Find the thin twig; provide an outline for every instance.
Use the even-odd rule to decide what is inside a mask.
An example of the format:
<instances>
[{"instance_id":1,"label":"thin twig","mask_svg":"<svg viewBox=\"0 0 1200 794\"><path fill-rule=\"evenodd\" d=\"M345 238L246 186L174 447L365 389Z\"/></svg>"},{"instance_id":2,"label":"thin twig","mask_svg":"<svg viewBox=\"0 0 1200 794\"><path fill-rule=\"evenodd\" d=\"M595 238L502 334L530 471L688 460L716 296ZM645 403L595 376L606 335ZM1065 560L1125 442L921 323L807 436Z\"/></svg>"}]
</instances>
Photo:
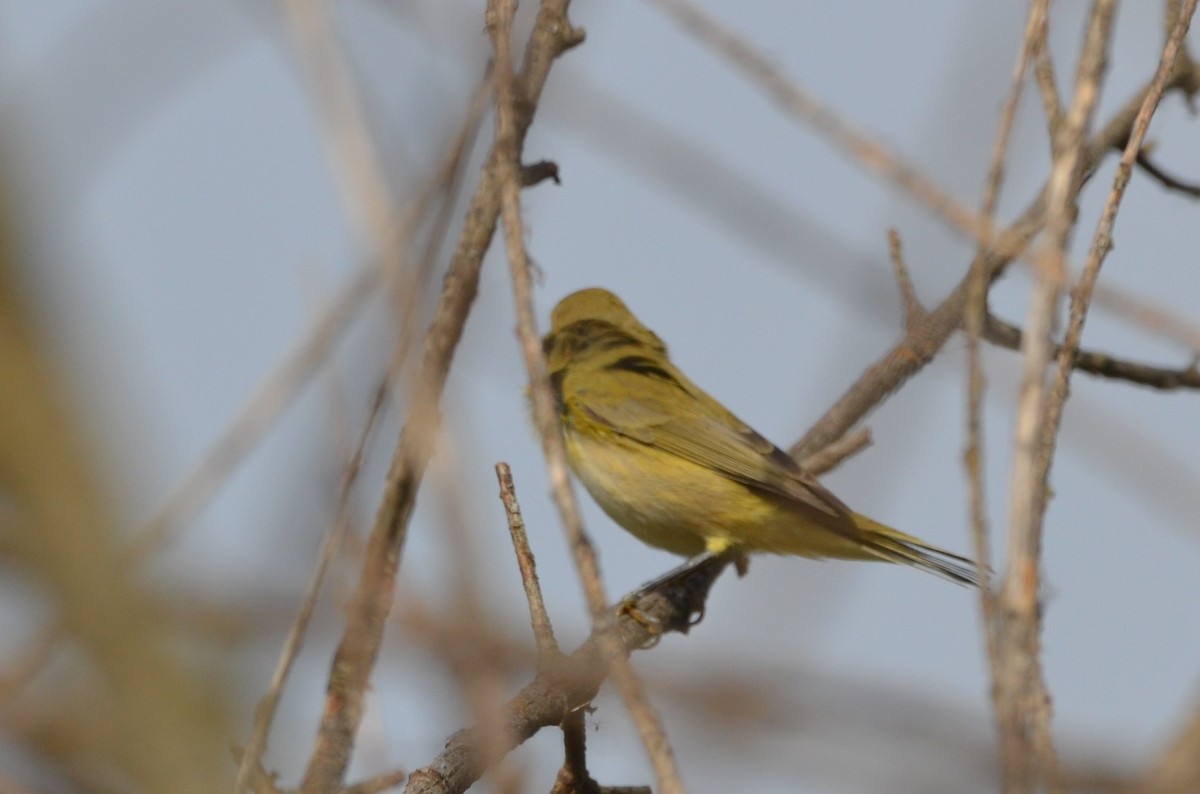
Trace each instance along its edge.
<instances>
[{"instance_id":1,"label":"thin twig","mask_svg":"<svg viewBox=\"0 0 1200 794\"><path fill-rule=\"evenodd\" d=\"M360 238L377 251L386 250L395 231L397 213L390 190L383 177L386 172L373 138L356 84L337 37L327 0L279 0L288 31L310 89L309 93L317 105L316 119L322 131L333 173L341 192L343 205Z\"/></svg>"},{"instance_id":2,"label":"thin twig","mask_svg":"<svg viewBox=\"0 0 1200 794\"><path fill-rule=\"evenodd\" d=\"M979 240L985 231L980 218L973 210L951 196L881 143L860 132L828 108L816 97L792 81L772 62L748 42L721 25L689 0L647 0L659 7L684 28L725 57L736 67L747 74L786 111L802 120L836 147L846 152L863 167L892 182L961 232L974 239ZM996 244L1012 256L1023 247L1022 239L999 239ZM1003 243L1013 243L1014 248L1003 247Z\"/></svg>"},{"instance_id":3,"label":"thin twig","mask_svg":"<svg viewBox=\"0 0 1200 794\"><path fill-rule=\"evenodd\" d=\"M1200 198L1200 183L1186 182L1171 175L1153 162L1147 152L1143 151L1137 155L1136 162L1144 171L1163 185L1167 189L1182 193L1193 198Z\"/></svg>"},{"instance_id":4,"label":"thin twig","mask_svg":"<svg viewBox=\"0 0 1200 794\"><path fill-rule=\"evenodd\" d=\"M308 794L327 791L341 784L362 714L363 696L380 647L384 624L389 613L401 551L418 488L440 423L438 404L452 359L477 290L482 259L490 245L500 208L498 185L494 173L500 154L494 145L474 195L441 292L438 308L427 333L421 367L413 387L405 424L388 474L384 497L368 542L362 574L348 610L347 624L333 662L318 737L301 789ZM565 0L556 3L546 0L526 46L521 78L525 101L518 110L517 133L523 139L554 58L574 42L570 31L559 24Z\"/></svg>"},{"instance_id":5,"label":"thin twig","mask_svg":"<svg viewBox=\"0 0 1200 794\"><path fill-rule=\"evenodd\" d=\"M393 280L402 291L407 310L403 312L402 328L388 371L377 390L356 446L343 472L336 520L322 540L317 562L302 598L300 609L288 633L267 690L256 708L254 726L239 764L235 792L244 790L253 766L259 764L283 689L312 617L324 578L349 528L349 504L350 492L361 468L367 442L386 402L391 386L408 355L415 333L415 324L409 317L414 316L418 286L425 281L432 268L434 254L447 228L445 218L454 201L469 149L478 129L482 108L481 102L473 100L452 142L447 155L434 180L422 189L414 208L403 224L397 245L406 245L421 216L426 214L439 188L444 195L441 212L418 267ZM377 273L377 267L369 267L366 272ZM484 93L481 85L476 97Z\"/></svg>"},{"instance_id":6,"label":"thin twig","mask_svg":"<svg viewBox=\"0 0 1200 794\"><path fill-rule=\"evenodd\" d=\"M253 770L258 767L266 747L267 738L287 679L300 649L312 617L324 578L343 541L350 524L349 496L360 471L367 443L380 413L381 402L377 402L370 412L355 448L345 467L339 490L339 502L336 521L323 537L317 563L306 586L299 610L286 637L266 692L255 709L254 724L246 746L242 752L234 792L242 792L248 784Z\"/></svg>"},{"instance_id":7,"label":"thin twig","mask_svg":"<svg viewBox=\"0 0 1200 794\"><path fill-rule=\"evenodd\" d=\"M502 710L508 691L508 680L505 674L507 639L496 634L494 620L488 613L488 603L480 593L481 573L489 568L477 555L478 537L469 531L468 520L463 514L461 494L461 466L456 462L455 445L448 438L439 447L431 477L446 519L443 538L447 551L454 560L450 584L454 596L448 613L439 620L436 649L441 653L445 667L454 678L461 696L466 703L481 740L480 747L487 771L489 788L497 794L517 794L526 790L521 769L506 759Z\"/></svg>"},{"instance_id":8,"label":"thin twig","mask_svg":"<svg viewBox=\"0 0 1200 794\"><path fill-rule=\"evenodd\" d=\"M436 405L448 373L449 365L475 294L481 255L491 234L491 226L469 223L460 239L460 251L466 239L483 245L455 258L445 281L439 308L426 335L423 361L387 480L384 497L367 545L363 570L348 609L348 621L332 665L325 707L317 740L301 790L307 792L323 792L340 786L362 712L363 695L378 652L384 624L390 608L395 576L406 529L418 486L432 450L432 442L440 419ZM477 192L477 206L485 201Z\"/></svg>"},{"instance_id":9,"label":"thin twig","mask_svg":"<svg viewBox=\"0 0 1200 794\"><path fill-rule=\"evenodd\" d=\"M898 286L903 303L904 313L904 333L911 333L924 320L928 313L921 303L914 289L907 266L903 258L901 237L896 229L888 229L889 252Z\"/></svg>"},{"instance_id":10,"label":"thin twig","mask_svg":"<svg viewBox=\"0 0 1200 794\"><path fill-rule=\"evenodd\" d=\"M518 146L514 116L517 101L515 81L511 71L510 37L515 0L492 0L488 6L488 28L496 51L497 139L497 178L500 193L507 252L513 279L518 321L518 333L527 370L536 420L550 472L553 492L564 522L579 569L586 599L594 619L607 609L607 599L599 575L593 547L585 531L572 495L561 438L557 430L553 402L532 308L532 288L531 267L523 239L524 231L520 213L519 194L521 187Z\"/></svg>"},{"instance_id":11,"label":"thin twig","mask_svg":"<svg viewBox=\"0 0 1200 794\"><path fill-rule=\"evenodd\" d=\"M500 489L500 493L515 551L529 608L532 628L539 651L539 660L548 659L560 652L543 598L536 570L536 563L529 544L509 465L502 462L495 465Z\"/></svg>"},{"instance_id":12,"label":"thin twig","mask_svg":"<svg viewBox=\"0 0 1200 794\"><path fill-rule=\"evenodd\" d=\"M1102 377L1119 380L1167 391L1182 389L1200 389L1200 371L1194 362L1185 368L1175 369L1147 365L1122 359L1103 353L1081 349L1076 349L1070 366L1075 370ZM1023 334L1019 328L990 315L985 322L984 336L989 342L1011 350L1021 350ZM1052 355L1058 358L1061 354L1062 346L1055 345Z\"/></svg>"},{"instance_id":13,"label":"thin twig","mask_svg":"<svg viewBox=\"0 0 1200 794\"><path fill-rule=\"evenodd\" d=\"M511 68L510 37L515 0L490 0L488 4L488 25L496 55L497 132L498 168L506 244L513 282L518 320L518 332L530 382L536 420L555 498L572 550L593 623L604 617L608 604L593 547L586 533L570 485L563 442L557 426L554 402L533 314L531 269L523 238L524 232L520 211L521 168L519 143L515 120L518 95ZM664 794L680 794L685 791L662 723L649 703L642 685L613 639L601 635L600 646L611 665L611 675L634 721L654 767L659 789ZM570 27L564 12L559 23Z\"/></svg>"},{"instance_id":14,"label":"thin twig","mask_svg":"<svg viewBox=\"0 0 1200 794\"><path fill-rule=\"evenodd\" d=\"M586 707L568 712L561 726L564 744L564 763L557 776L550 794L654 794L650 786L601 786L589 775L586 764L586 728L585 723Z\"/></svg>"},{"instance_id":15,"label":"thin twig","mask_svg":"<svg viewBox=\"0 0 1200 794\"><path fill-rule=\"evenodd\" d=\"M1051 148L1052 157L1056 154L1056 145L1063 122L1063 112L1055 72L1048 45L1048 12L1049 0L1037 0L1031 8L1029 21L1036 24L1032 31L1032 39L1028 27L1026 41L1031 45L1034 64L1034 74L1042 102Z\"/></svg>"},{"instance_id":16,"label":"thin twig","mask_svg":"<svg viewBox=\"0 0 1200 794\"><path fill-rule=\"evenodd\" d=\"M468 117L476 120L462 125L456 137L451 157L395 221L396 231L386 238L386 246L360 268L338 292L298 346L258 387L193 470L177 485L150 518L135 533L128 552L132 560L144 560L159 549L173 531L185 525L217 492L248 454L254 449L333 351L350 324L360 314L368 299L377 293L381 281L392 282L407 295L417 295L413 282L423 280L404 265L406 248L437 195L457 179L469 140L479 120L474 99ZM336 153L338 142L327 139L327 155L334 164L350 158ZM339 181L348 188L359 182L348 174ZM354 203L370 207L376 201L364 197ZM338 125L353 126L348 119L342 119ZM347 215L359 218L358 211L350 209ZM342 136L357 140L359 132ZM378 188L368 187L366 192L375 193ZM403 318L415 313L401 312ZM433 240L441 234L435 230Z\"/></svg>"}]
</instances>

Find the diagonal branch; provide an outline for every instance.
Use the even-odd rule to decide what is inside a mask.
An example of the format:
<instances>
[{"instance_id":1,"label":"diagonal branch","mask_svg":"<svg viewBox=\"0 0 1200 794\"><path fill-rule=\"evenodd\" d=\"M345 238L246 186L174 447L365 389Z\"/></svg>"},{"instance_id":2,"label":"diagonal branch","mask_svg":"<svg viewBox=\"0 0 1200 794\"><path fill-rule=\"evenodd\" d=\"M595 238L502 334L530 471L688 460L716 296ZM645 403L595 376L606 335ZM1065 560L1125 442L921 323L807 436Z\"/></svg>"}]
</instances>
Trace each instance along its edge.
<instances>
[{"instance_id":1,"label":"diagonal branch","mask_svg":"<svg viewBox=\"0 0 1200 794\"><path fill-rule=\"evenodd\" d=\"M336 520L323 537L316 565L306 586L299 611L287 635L268 688L255 710L254 725L239 763L235 791L244 791L253 768L259 764L283 689L310 623L325 575L331 565L349 527L349 501L351 489L359 474L368 441L390 393L401 363L406 361L415 335L415 326L406 316L389 371L380 383L354 450L344 469L340 489ZM418 291L414 282L425 283L447 227L446 217L456 198L467 156L477 132L482 112L482 89L487 83L486 79L467 111L436 178L422 193L411 218L423 217L432 201L435 186L441 186L444 198L434 232L415 271L406 271L402 277L406 315L413 315ZM402 228L397 245L405 245L411 236L407 222ZM369 265L366 271L375 275L379 268Z\"/></svg>"},{"instance_id":2,"label":"diagonal branch","mask_svg":"<svg viewBox=\"0 0 1200 794\"><path fill-rule=\"evenodd\" d=\"M383 628L390 609L406 529L440 421L438 403L477 288L483 257L490 245L500 208L497 167L502 156L494 144L475 192L446 277L436 313L427 332L420 370L414 383L405 422L387 478L384 496L367 545L364 569L347 611L347 624L333 660L318 737L302 783L302 791L311 794L332 790L341 785L362 715L364 693L380 647ZM546 1L531 33L520 78L525 101L517 110L515 122L518 145L523 141L554 58L572 44L570 29L559 24L566 3Z\"/></svg>"},{"instance_id":3,"label":"diagonal branch","mask_svg":"<svg viewBox=\"0 0 1200 794\"><path fill-rule=\"evenodd\" d=\"M539 665L556 656L560 651L544 601L536 569L536 563L529 544L509 465L503 461L495 465L502 500L530 612L531 624L538 649Z\"/></svg>"},{"instance_id":4,"label":"diagonal branch","mask_svg":"<svg viewBox=\"0 0 1200 794\"><path fill-rule=\"evenodd\" d=\"M622 656L653 645L667 632L687 633L694 624L694 615L702 613L710 588L728 562L718 557L637 601L636 614L620 606L608 611L588 639L574 652L538 671L536 677L505 705L499 723L507 728L500 742L507 751L513 749L543 728L560 725L570 712L587 704L594 698L611 669L601 643L614 639ZM443 751L427 766L412 772L404 794L462 794L479 778L483 771L483 740L477 727L460 731L449 738Z\"/></svg>"}]
</instances>

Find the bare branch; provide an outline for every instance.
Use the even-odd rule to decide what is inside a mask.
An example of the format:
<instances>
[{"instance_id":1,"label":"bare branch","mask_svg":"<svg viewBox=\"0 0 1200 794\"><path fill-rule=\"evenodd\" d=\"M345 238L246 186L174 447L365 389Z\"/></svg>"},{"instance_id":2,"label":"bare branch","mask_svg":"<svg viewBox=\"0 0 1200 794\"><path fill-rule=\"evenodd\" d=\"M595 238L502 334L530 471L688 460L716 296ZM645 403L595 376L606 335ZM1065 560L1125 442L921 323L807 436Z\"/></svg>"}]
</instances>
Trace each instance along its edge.
<instances>
[{"instance_id":1,"label":"bare branch","mask_svg":"<svg viewBox=\"0 0 1200 794\"><path fill-rule=\"evenodd\" d=\"M536 569L536 563L528 542L510 468L507 463L501 462L495 468L499 482L501 499L504 507L529 607L532 627L539 651L539 660L551 658L560 652L544 602Z\"/></svg>"},{"instance_id":2,"label":"bare branch","mask_svg":"<svg viewBox=\"0 0 1200 794\"><path fill-rule=\"evenodd\" d=\"M1073 366L1100 267L1111 248L1114 221L1151 119L1175 69L1175 62L1198 0L1185 0L1164 49L1153 81L1138 112L1097 227L1079 283L1072 292L1067 332L1057 356L1057 369L1048 385L1043 372L1053 349L1048 327L1061 291L1061 265L1074 215L1070 186L1063 186L1060 201L1051 201L1051 217L1048 226L1059 261L1054 273L1040 274L1029 318L1039 326L1028 330L1023 345L1026 358L1026 387L1018 420L1017 454L1013 466L1013 521L1009 538L1009 565L1001 592L1003 622L1002 651L1007 656L1006 675L997 674L996 680L1002 689L1012 686L1013 723L1007 728L1022 745L1031 738L1045 774L1058 775L1049 737L1049 699L1037 660L1040 625L1038 561L1050 470ZM1086 124L1102 72L1114 2L1097 2L1082 60L1076 102L1068 116L1062 153L1065 162L1073 149L1082 149L1083 132L1076 124ZM1024 763L1017 760L1016 772L1023 771ZM1031 737L1014 735L1031 729ZM1013 758L1006 753L1006 768ZM1006 732L1002 712L1001 733Z\"/></svg>"},{"instance_id":3,"label":"bare branch","mask_svg":"<svg viewBox=\"0 0 1200 794\"><path fill-rule=\"evenodd\" d=\"M1200 388L1200 372L1193 361L1187 368L1174 369L1151 366L1118 358L1099 352L1077 349L1074 354L1071 366L1076 370L1102 377L1125 381L1162 390L1193 389ZM1020 329L989 314L985 324L984 336L989 342L1013 350L1021 350L1023 334ZM1055 358L1060 356L1063 347L1055 345L1052 354Z\"/></svg>"},{"instance_id":4,"label":"bare branch","mask_svg":"<svg viewBox=\"0 0 1200 794\"><path fill-rule=\"evenodd\" d=\"M1089 129L1107 59L1116 0L1097 0L1093 7L1078 68L1074 97L1054 144L1055 158L1048 185L1046 215L1047 237L1043 255L1035 263L1036 281L1029 308L1023 354L1022 383L1018 403L1014 448L1006 570L1001 583L997 618L998 666L993 669L993 687L1006 786L1018 791L1030 790L1040 777L1051 790L1061 790L1057 756L1051 736L1049 698L1040 661L1039 566L1045 498L1040 457L1046 453L1041 441L1048 405L1048 386L1044 372L1051 355L1051 334L1065 281L1066 251L1076 217L1075 204Z\"/></svg>"},{"instance_id":5,"label":"bare branch","mask_svg":"<svg viewBox=\"0 0 1200 794\"><path fill-rule=\"evenodd\" d=\"M428 210L437 192L445 192L442 209L417 271L406 271L405 278L398 279L405 307L403 326L389 370L380 384L355 448L343 472L336 520L323 539L317 563L306 587L299 612L286 638L266 693L256 708L254 726L239 764L235 791L242 791L248 782L251 768L259 764L283 689L312 617L323 580L349 528L349 502L351 489L360 471L367 443L394 381L408 356L415 330L414 322L417 287L432 269L434 254L447 228L446 216L456 194L467 153L478 129L482 110L481 101L472 101L435 181L423 189L414 209L402 225L396 246L406 246L417 222ZM376 275L378 267L367 267L366 272ZM481 87L476 97L483 95Z\"/></svg>"},{"instance_id":6,"label":"bare branch","mask_svg":"<svg viewBox=\"0 0 1200 794\"><path fill-rule=\"evenodd\" d=\"M845 460L870 446L872 439L870 430L864 426L845 435L801 461L801 465L809 472L814 475L820 475L829 472L841 464Z\"/></svg>"},{"instance_id":7,"label":"bare branch","mask_svg":"<svg viewBox=\"0 0 1200 794\"><path fill-rule=\"evenodd\" d=\"M337 37L328 5L324 0L279 0L290 38L295 48L312 96L317 106L316 119L323 133L327 152L349 219L362 239L375 250L382 251L390 247L388 242L395 233L396 210L390 190L383 178L385 172L352 74Z\"/></svg>"},{"instance_id":8,"label":"bare branch","mask_svg":"<svg viewBox=\"0 0 1200 794\"><path fill-rule=\"evenodd\" d=\"M826 137L831 144L847 153L866 170L875 173L896 185L960 231L974 239L983 238L985 230L977 213L945 192L941 188L878 141L860 132L821 103L819 99L792 81L772 62L749 43L721 25L688 0L647 0L663 10L685 29L727 59L734 66L748 75L783 109ZM1019 239L996 241L1001 250L1015 254L1025 244ZM1002 245L1011 241L1015 249Z\"/></svg>"},{"instance_id":9,"label":"bare branch","mask_svg":"<svg viewBox=\"0 0 1200 794\"><path fill-rule=\"evenodd\" d=\"M524 243L520 207L520 149L515 121L518 93L511 69L510 37L515 0L490 0L488 6L488 26L496 53L497 130L497 175L502 202L502 213L518 319L518 332L530 381L535 417L550 475L553 493L572 549L593 622L600 620L608 606L593 547L584 529L570 485L563 441L558 429L554 401L533 313L530 265ZM665 794L680 794L685 791L664 728L647 699L644 689L613 638L601 633L599 645L611 667L611 674L637 727L655 769L659 790ZM557 23L570 30L564 7Z\"/></svg>"},{"instance_id":10,"label":"bare branch","mask_svg":"<svg viewBox=\"0 0 1200 794\"><path fill-rule=\"evenodd\" d=\"M550 794L654 794L649 786L600 786L588 774L586 766L586 731L584 720L586 709L577 709L568 714L562 725L564 740L564 764L557 776Z\"/></svg>"},{"instance_id":11,"label":"bare branch","mask_svg":"<svg viewBox=\"0 0 1200 794\"><path fill-rule=\"evenodd\" d=\"M787 80L779 70L749 44L725 30L685 0L649 0L665 10L684 27L751 76L786 108L827 136L833 144L853 154L865 168L879 172L956 227L976 238L991 241L979 264L989 285L1041 230L1045 221L1045 188L1010 227L997 234L990 234L986 220L944 194L941 190L890 154L883 146L863 136ZM936 355L950 335L961 326L968 281L965 277L913 333L909 334L864 373L788 453L799 459L839 438ZM1098 134L1090 139L1080 158L1078 191L1116 140L1126 137L1148 88L1142 90L1121 108ZM1187 91L1198 76L1178 70L1168 86Z\"/></svg>"},{"instance_id":12,"label":"bare branch","mask_svg":"<svg viewBox=\"0 0 1200 794\"><path fill-rule=\"evenodd\" d=\"M586 727L584 722L586 707L568 713L561 726L564 744L564 761L550 794L587 794L589 787L594 789L596 785L587 772L586 759Z\"/></svg>"},{"instance_id":13,"label":"bare branch","mask_svg":"<svg viewBox=\"0 0 1200 794\"><path fill-rule=\"evenodd\" d=\"M1171 78L1176 72L1176 62L1197 7L1197 0L1184 0L1176 16L1174 27L1164 47L1156 74L1134 122L1129 139L1115 175L1113 185L1101 214L1078 285L1073 290L1067 331L1057 357L1058 365L1050 391L1046 425L1043 434L1045 448L1041 462L1041 471L1043 499L1055 441L1068 391L1070 375L1080 345L1083 328L1102 264L1112 247L1112 232L1116 216L1150 123Z\"/></svg>"},{"instance_id":14,"label":"bare branch","mask_svg":"<svg viewBox=\"0 0 1200 794\"><path fill-rule=\"evenodd\" d=\"M312 794L340 787L362 715L363 695L380 647L383 628L388 615L407 524L440 421L437 405L469 311L476 294L482 258L490 245L500 208L499 191L494 172L502 156L495 144L473 197L444 284L437 311L425 338L425 349L401 436L389 471L384 496L367 547L364 568L348 611L348 621L331 668L326 703L316 743L301 789ZM524 99L516 118L518 144L523 140L554 58L579 39L558 23L562 17L546 11L565 7L565 3L546 2L526 48L521 80Z\"/></svg>"},{"instance_id":15,"label":"bare branch","mask_svg":"<svg viewBox=\"0 0 1200 794\"><path fill-rule=\"evenodd\" d=\"M615 638L623 656L652 645L666 632L687 633L695 624L693 616L702 613L710 587L730 560L718 557L640 598L635 605L637 616L622 605L610 610L593 630L588 640L559 663L538 671L535 679L505 705L500 723L508 729L499 741L510 751L542 728L561 724L569 712L590 702L609 673L610 663L601 644ZM447 740L445 748L431 764L413 772L405 789L405 794L462 794L477 780L483 771L482 738L477 727L457 732Z\"/></svg>"}]
</instances>

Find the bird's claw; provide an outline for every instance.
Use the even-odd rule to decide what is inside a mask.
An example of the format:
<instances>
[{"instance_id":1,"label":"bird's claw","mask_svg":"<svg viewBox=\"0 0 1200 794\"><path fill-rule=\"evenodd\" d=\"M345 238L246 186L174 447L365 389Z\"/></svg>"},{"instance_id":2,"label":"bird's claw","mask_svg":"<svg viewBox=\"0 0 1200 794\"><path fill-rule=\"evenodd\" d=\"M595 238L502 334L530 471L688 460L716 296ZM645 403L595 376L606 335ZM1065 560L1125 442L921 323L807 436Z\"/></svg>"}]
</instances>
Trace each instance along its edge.
<instances>
[{"instance_id":1,"label":"bird's claw","mask_svg":"<svg viewBox=\"0 0 1200 794\"><path fill-rule=\"evenodd\" d=\"M661 640L663 629L662 622L638 609L637 603L640 599L640 594L622 601L617 610L619 615L629 617L644 627L650 635L644 644L640 646L643 650L655 647Z\"/></svg>"}]
</instances>

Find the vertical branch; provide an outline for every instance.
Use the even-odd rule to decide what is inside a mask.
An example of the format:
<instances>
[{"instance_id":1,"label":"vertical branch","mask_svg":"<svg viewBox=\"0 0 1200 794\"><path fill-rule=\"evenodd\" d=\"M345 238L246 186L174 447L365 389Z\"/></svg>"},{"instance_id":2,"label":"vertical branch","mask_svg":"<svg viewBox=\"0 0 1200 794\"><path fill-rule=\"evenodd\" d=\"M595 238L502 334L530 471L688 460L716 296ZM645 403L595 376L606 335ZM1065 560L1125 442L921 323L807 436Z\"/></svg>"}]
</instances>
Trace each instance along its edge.
<instances>
[{"instance_id":1,"label":"vertical branch","mask_svg":"<svg viewBox=\"0 0 1200 794\"><path fill-rule=\"evenodd\" d=\"M564 763L551 790L551 794L586 794L589 784L595 785L591 779L586 767L586 729L583 709L578 709L569 713L562 723L564 746Z\"/></svg>"},{"instance_id":2,"label":"vertical branch","mask_svg":"<svg viewBox=\"0 0 1200 794\"><path fill-rule=\"evenodd\" d=\"M533 312L530 265L524 245L520 205L520 144L515 122L519 91L511 69L510 34L516 0L489 0L488 25L496 53L497 137L497 169L507 250L512 273L518 320L518 332L531 386L535 417L550 474L555 500L568 535L594 626L604 619L607 609L607 599L599 573L594 549L584 529L571 489L566 459ZM604 631L600 636L602 653L650 756L661 793L674 794L684 791L671 749L658 716L648 702L643 687L614 636ZM560 21L568 27L564 6Z\"/></svg>"},{"instance_id":3,"label":"vertical branch","mask_svg":"<svg viewBox=\"0 0 1200 794\"><path fill-rule=\"evenodd\" d=\"M1115 9L1115 0L1097 0L1093 8L1078 70L1074 97L1054 147L1056 156L1048 186L1046 244L1035 259L1036 282L1030 303L1023 349L1023 373L1017 414L1006 572L1001 583L998 635L1000 663L995 680L1006 789L1029 791L1040 776L1053 788L1058 788L1057 761L1050 733L1050 705L1040 661L1039 566L1045 498L1039 458L1046 450L1040 439L1047 417L1048 395L1046 369L1051 354L1053 321L1063 289L1066 251L1075 219L1075 199L1088 126L1099 95Z\"/></svg>"},{"instance_id":4,"label":"vertical branch","mask_svg":"<svg viewBox=\"0 0 1200 794\"><path fill-rule=\"evenodd\" d=\"M583 527L571 490L561 438L557 431L553 398L549 390L545 364L533 315L530 263L524 246L519 194L521 186L519 156L514 121L514 109L517 103L515 83L511 70L510 36L515 0L493 0L488 7L488 22L495 49L497 113L496 147L500 154L497 170L507 253L511 268L517 305L518 333L529 377L535 417L550 470L553 493L563 518L580 573L586 599L594 619L603 614L607 606L607 598L600 577L593 547Z\"/></svg>"},{"instance_id":5,"label":"vertical branch","mask_svg":"<svg viewBox=\"0 0 1200 794\"><path fill-rule=\"evenodd\" d=\"M991 567L985 494L983 406L986 383L981 360L980 343L987 303L988 276L986 267L997 205L1004 174L1004 161L1028 66L1039 41L1044 45L1048 0L1034 0L1030 9L1020 53L1015 64L1008 94L1004 104L991 154L981 211L984 222L984 232L968 275L963 320L967 341L968 379L967 442L963 458L967 472L974 556L979 567L981 608L984 620L985 641L993 677L999 668L998 649L994 629L996 598L989 581ZM998 695L999 690L993 685L993 693Z\"/></svg>"},{"instance_id":6,"label":"vertical branch","mask_svg":"<svg viewBox=\"0 0 1200 794\"><path fill-rule=\"evenodd\" d=\"M1152 118L1183 49L1186 34L1196 10L1197 0L1185 0L1174 16L1174 25L1164 46L1155 76L1135 120L1114 177L1114 181L1099 219L1079 282L1072 291L1067 331L1057 356L1057 364L1046 400L1045 414L1038 441L1040 447L1031 476L1035 478L1040 501L1037 510L1044 513L1049 474L1075 359L1080 347L1083 328L1102 264L1112 247L1112 233L1115 219Z\"/></svg>"}]
</instances>

